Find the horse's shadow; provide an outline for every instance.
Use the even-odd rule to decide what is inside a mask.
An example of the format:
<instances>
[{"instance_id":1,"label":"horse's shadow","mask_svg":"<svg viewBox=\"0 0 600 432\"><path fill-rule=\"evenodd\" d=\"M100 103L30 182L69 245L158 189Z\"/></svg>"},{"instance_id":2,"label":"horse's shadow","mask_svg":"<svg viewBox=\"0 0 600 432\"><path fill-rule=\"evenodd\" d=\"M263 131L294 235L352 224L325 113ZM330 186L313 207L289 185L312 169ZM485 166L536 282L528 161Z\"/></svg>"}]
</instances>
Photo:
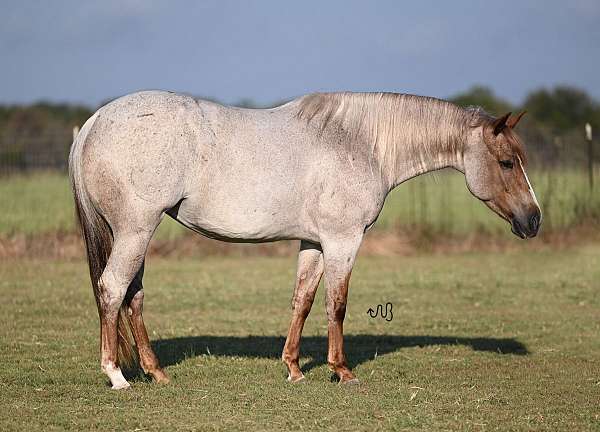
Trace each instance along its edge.
<instances>
[{"instance_id":1,"label":"horse's shadow","mask_svg":"<svg viewBox=\"0 0 600 432\"><path fill-rule=\"evenodd\" d=\"M493 352L499 355L509 354L518 355L529 355L527 348L520 342L512 338L463 337L449 336L430 336L424 335L410 336L357 334L344 336L344 345L349 365L352 368L374 358L377 355L381 355L412 347L443 346L467 346L477 351ZM279 359L286 339L280 336L249 336L245 337L225 336L192 336L158 340L152 343L154 349L163 366L175 365L187 359L202 355L228 356ZM326 362L327 338L323 336L308 336L301 339L301 357L312 359L301 367L304 373Z\"/></svg>"}]
</instances>

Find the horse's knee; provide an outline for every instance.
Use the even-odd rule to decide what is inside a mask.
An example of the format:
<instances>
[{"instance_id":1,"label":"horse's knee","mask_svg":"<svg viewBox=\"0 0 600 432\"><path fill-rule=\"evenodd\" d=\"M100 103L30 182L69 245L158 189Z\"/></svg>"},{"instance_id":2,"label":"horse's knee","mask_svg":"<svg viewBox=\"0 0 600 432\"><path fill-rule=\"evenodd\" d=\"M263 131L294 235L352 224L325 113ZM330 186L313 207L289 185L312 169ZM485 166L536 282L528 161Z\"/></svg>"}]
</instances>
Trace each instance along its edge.
<instances>
[{"instance_id":1,"label":"horse's knee","mask_svg":"<svg viewBox=\"0 0 600 432\"><path fill-rule=\"evenodd\" d=\"M294 312L304 317L308 315L311 309L316 291L316 286L308 285L304 278L299 278L299 283L292 301L292 308Z\"/></svg>"},{"instance_id":2,"label":"horse's knee","mask_svg":"<svg viewBox=\"0 0 600 432\"><path fill-rule=\"evenodd\" d=\"M294 313L304 319L306 319L310 312L312 306L312 302L308 299L304 298L299 301L295 302L294 306L293 304L293 309Z\"/></svg>"},{"instance_id":3,"label":"horse's knee","mask_svg":"<svg viewBox=\"0 0 600 432\"><path fill-rule=\"evenodd\" d=\"M344 320L346 311L346 304L348 303L344 300L330 300L327 305L327 316L329 321L339 322Z\"/></svg>"}]
</instances>

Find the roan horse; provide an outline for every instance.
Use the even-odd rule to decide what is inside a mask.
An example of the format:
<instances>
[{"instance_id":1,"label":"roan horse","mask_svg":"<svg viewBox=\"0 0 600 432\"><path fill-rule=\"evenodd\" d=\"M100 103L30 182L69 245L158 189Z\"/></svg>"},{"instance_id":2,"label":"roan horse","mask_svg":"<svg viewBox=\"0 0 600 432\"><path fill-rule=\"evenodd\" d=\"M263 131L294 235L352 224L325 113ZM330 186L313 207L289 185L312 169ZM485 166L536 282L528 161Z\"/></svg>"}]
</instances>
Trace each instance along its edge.
<instances>
[{"instance_id":1,"label":"roan horse","mask_svg":"<svg viewBox=\"0 0 600 432\"><path fill-rule=\"evenodd\" d=\"M348 367L343 348L343 325L351 270L365 231L375 222L390 191L402 182L426 172L451 166L464 174L470 192L512 225L512 231L521 238L536 236L541 220L541 212L524 170L523 148L513 129L522 115L493 118L480 109L464 109L440 99L401 94L379 93L350 93L310 94L273 109L250 109L232 108L170 92L150 91L124 96L99 109L85 124L71 147L69 166L76 207L87 250L91 279L101 322L101 368L116 389L130 387L119 367L135 355L127 334L132 333L142 369L160 383L169 381L149 343L142 315L144 293L142 283L145 256L150 239L165 214L189 228L211 238L233 242L265 242L289 239L301 240L290 327L282 356L288 370L288 381L296 382L304 378L299 365L300 336L321 278L325 273L326 305L328 324L328 365L344 384L358 382Z\"/></svg>"}]
</instances>

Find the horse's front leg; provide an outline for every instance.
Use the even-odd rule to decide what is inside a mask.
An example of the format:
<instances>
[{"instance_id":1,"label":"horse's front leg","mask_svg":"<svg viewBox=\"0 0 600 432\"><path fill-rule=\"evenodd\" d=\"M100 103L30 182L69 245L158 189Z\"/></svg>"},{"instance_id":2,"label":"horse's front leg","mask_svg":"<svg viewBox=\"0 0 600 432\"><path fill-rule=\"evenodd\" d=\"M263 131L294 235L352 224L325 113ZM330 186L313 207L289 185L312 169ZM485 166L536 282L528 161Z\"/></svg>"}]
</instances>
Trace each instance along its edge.
<instances>
[{"instance_id":1,"label":"horse's front leg","mask_svg":"<svg viewBox=\"0 0 600 432\"><path fill-rule=\"evenodd\" d=\"M330 368L339 378L342 384L357 384L358 381L347 365L343 344L343 322L345 317L349 282L356 255L362 239L362 232L361 234L342 239L323 241L325 281L326 292L326 305L328 324L328 364Z\"/></svg>"},{"instance_id":2,"label":"horse's front leg","mask_svg":"<svg viewBox=\"0 0 600 432\"><path fill-rule=\"evenodd\" d=\"M282 355L282 360L286 364L288 371L288 380L292 382L297 382L305 378L299 367L299 353L301 333L306 319L310 312L319 283L323 273L323 256L320 246L307 242L302 241L300 247L296 280L294 293L292 301L292 306L293 312L288 334Z\"/></svg>"}]
</instances>

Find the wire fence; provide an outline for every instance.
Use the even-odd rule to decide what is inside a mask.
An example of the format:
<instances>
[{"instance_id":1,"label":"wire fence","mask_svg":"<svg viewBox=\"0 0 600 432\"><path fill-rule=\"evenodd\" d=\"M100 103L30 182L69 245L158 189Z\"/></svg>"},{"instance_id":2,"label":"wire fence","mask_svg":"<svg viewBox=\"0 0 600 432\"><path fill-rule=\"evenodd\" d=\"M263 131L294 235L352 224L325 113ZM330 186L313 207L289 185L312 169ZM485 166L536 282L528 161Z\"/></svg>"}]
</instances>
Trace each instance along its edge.
<instances>
[{"instance_id":1,"label":"wire fence","mask_svg":"<svg viewBox=\"0 0 600 432\"><path fill-rule=\"evenodd\" d=\"M39 170L49 170L66 171L70 146L73 138L73 130L57 128L38 134L31 133L13 134L4 133L0 142L0 176L8 176L14 174L33 172Z\"/></svg>"}]
</instances>

